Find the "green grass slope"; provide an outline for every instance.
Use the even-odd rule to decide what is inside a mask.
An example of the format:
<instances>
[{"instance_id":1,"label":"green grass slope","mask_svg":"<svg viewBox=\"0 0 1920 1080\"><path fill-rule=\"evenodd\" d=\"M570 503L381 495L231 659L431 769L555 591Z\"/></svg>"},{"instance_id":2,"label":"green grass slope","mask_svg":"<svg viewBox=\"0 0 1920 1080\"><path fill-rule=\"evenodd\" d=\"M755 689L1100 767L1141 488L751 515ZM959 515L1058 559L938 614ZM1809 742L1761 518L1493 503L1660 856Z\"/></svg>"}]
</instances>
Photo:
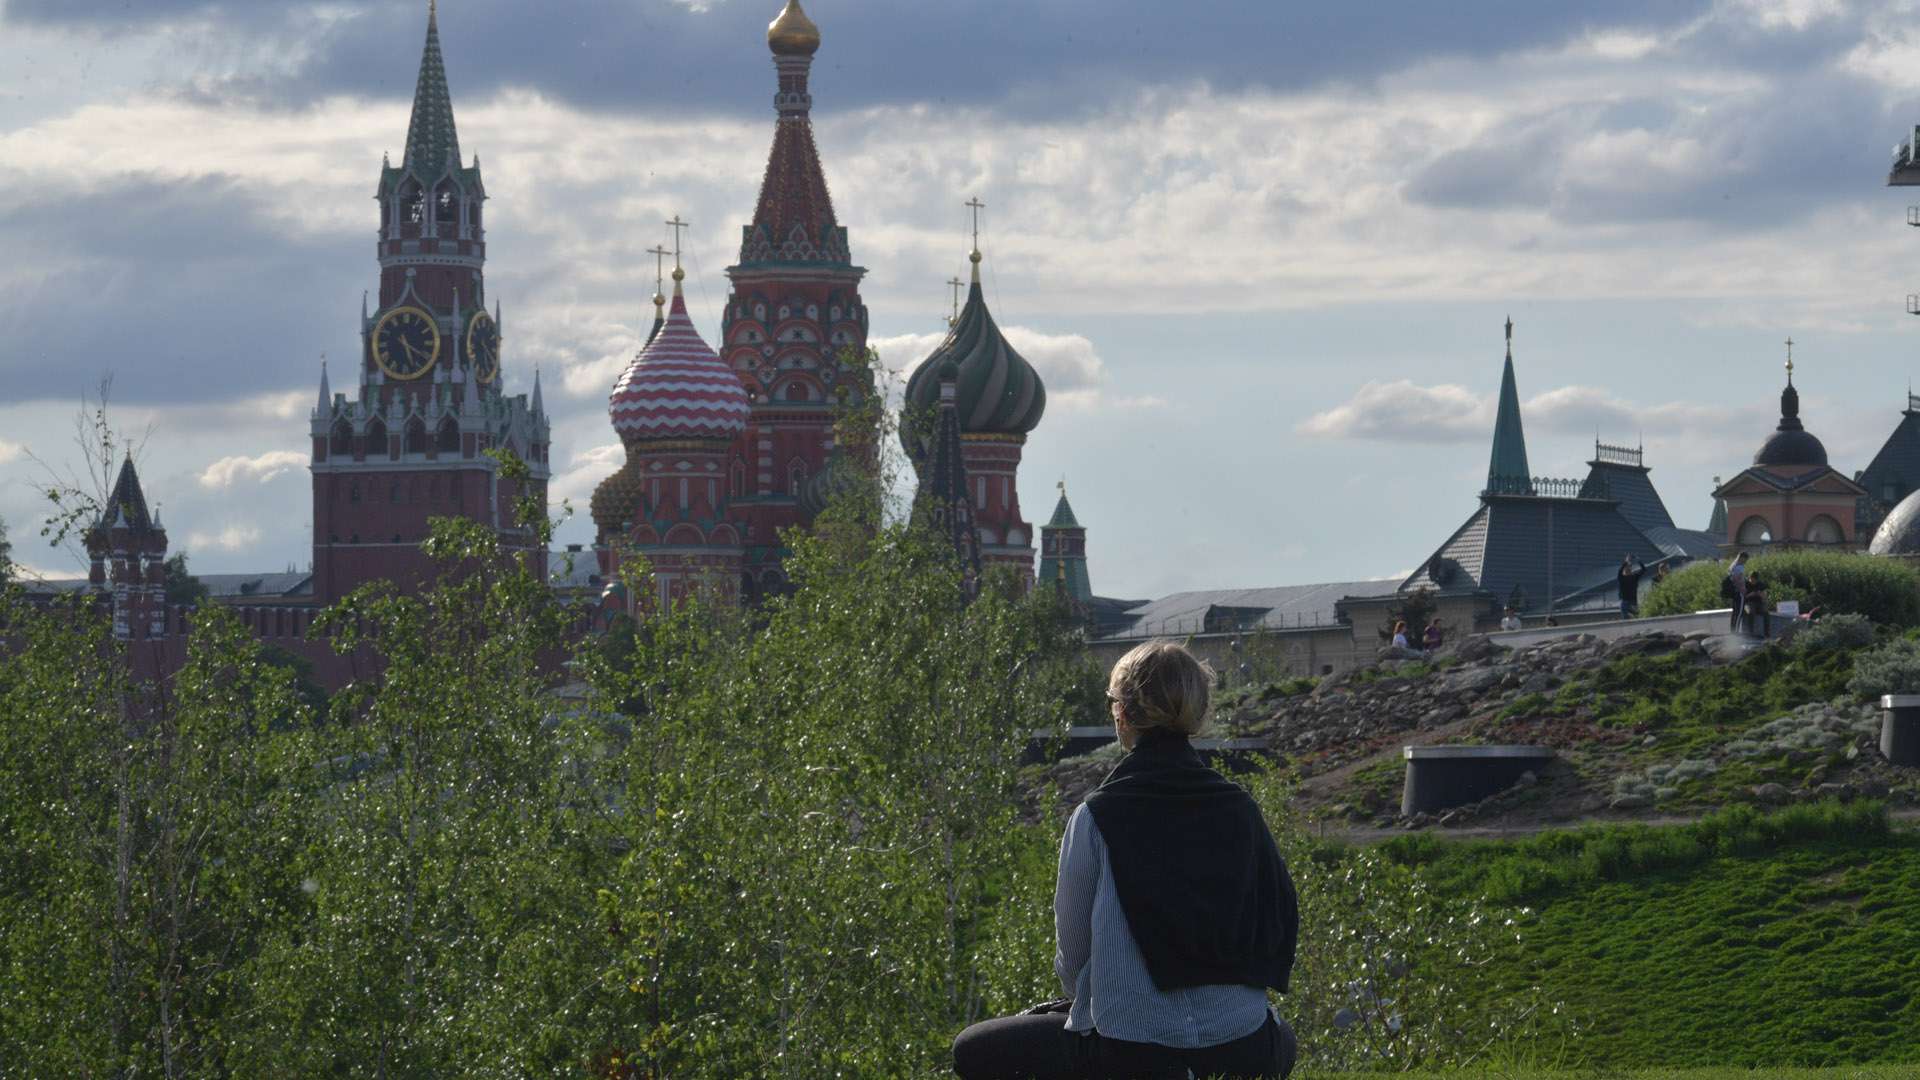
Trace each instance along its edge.
<instances>
[{"instance_id":1,"label":"green grass slope","mask_svg":"<svg viewBox=\"0 0 1920 1080\"><path fill-rule=\"evenodd\" d=\"M1902 1066L1888 1075L1920 1075L1920 836L1889 829L1878 806L1819 804L1765 816L1743 806L1684 827L1617 826L1547 834L1519 843L1448 843L1413 837L1387 845L1397 858L1420 865L1447 891L1484 892L1505 902L1531 905L1524 919L1527 954L1486 975L1486 994L1534 982L1568 1007L1581 1029L1569 1055L1581 1064L1620 1067L1714 1067L1848 1066L1844 1076L1868 1076L1864 1062Z\"/></svg>"}]
</instances>

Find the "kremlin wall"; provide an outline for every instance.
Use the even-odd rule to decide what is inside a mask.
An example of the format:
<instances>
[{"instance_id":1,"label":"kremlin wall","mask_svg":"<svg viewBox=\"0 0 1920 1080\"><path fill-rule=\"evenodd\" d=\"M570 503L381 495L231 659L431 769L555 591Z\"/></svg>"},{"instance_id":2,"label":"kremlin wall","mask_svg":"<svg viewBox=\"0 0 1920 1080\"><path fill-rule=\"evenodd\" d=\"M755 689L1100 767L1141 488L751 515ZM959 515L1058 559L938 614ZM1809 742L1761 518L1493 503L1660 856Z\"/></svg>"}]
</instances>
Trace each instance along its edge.
<instances>
[{"instance_id":1,"label":"kremlin wall","mask_svg":"<svg viewBox=\"0 0 1920 1080\"><path fill-rule=\"evenodd\" d=\"M593 550L551 553L514 520L521 499L545 506L552 438L537 371L529 395L505 395L509 308L485 288L487 194L478 156L462 157L435 10L430 10L404 150L377 175L377 285L361 303L362 355L337 394L324 362L310 422L314 536L308 573L205 575L212 602L230 607L258 637L308 660L322 686L339 687L372 663L305 636L317 614L363 584L384 580L416 590L430 573L421 545L433 517L461 516L495 531L504 549L605 616L639 616L697 592L748 605L785 590L783 530L809 527L849 475L871 464L872 446L838 446L835 423L878 393L867 348L870 321L849 230L839 222L812 129L812 65L824 37L795 0L768 27L776 120L756 205L742 210L741 240L719 325L703 332L687 311L677 217L670 293L657 281L652 333L609 390L608 421L624 448L624 463L599 483L591 499ZM1252 640L1293 674L1328 674L1374 658L1389 621L1417 594L1453 635L1492 630L1510 607L1531 627L1618 618L1614 572L1625 555L1653 570L1752 548L1807 546L1907 557L1920 553L1920 398L1910 396L1880 454L1858 472L1836 467L1799 412L1790 349L1776 430L1756 433L1753 461L1676 518L1655 489L1643 449L1597 443L1585 477L1536 477L1529 468L1510 320L1485 487L1462 503L1466 518L1406 575L1373 580L1187 592L1148 601L1096 596L1088 536L1060 484L1056 506L1035 533L1018 500L1023 448L1046 414L1042 377L1006 340L984 301L976 226L967 295L939 346L918 361L906 386L901 443L918 477L915 510L953 544L971 588L996 569L1062 592L1086 620L1092 650L1106 661L1150 636L1181 637L1222 663ZM165 674L181 663L191 610L167 604L163 568L168 540L130 460L123 463L106 510L85 536L92 565L87 580L37 584L40 596L85 591L98 597L143 674ZM622 566L638 555L652 572L630 596ZM502 475L502 450L527 464L521 481ZM1892 181L1920 174L1910 143Z\"/></svg>"}]
</instances>

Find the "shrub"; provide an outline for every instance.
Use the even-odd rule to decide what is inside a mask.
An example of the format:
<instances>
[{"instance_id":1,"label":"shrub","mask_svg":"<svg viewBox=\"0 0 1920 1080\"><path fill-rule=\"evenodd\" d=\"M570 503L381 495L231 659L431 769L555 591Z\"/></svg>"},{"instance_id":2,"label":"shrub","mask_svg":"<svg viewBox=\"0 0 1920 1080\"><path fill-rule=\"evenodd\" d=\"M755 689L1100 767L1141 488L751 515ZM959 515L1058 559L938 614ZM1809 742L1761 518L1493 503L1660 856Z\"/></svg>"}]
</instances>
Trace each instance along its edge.
<instances>
[{"instance_id":1,"label":"shrub","mask_svg":"<svg viewBox=\"0 0 1920 1080\"><path fill-rule=\"evenodd\" d=\"M1875 639L1874 624L1866 616L1853 613L1842 613L1818 619L1793 638L1796 645L1805 649L1853 649L1873 644Z\"/></svg>"},{"instance_id":2,"label":"shrub","mask_svg":"<svg viewBox=\"0 0 1920 1080\"><path fill-rule=\"evenodd\" d=\"M1819 551L1783 551L1758 555L1749 560L1749 570L1765 579L1772 600L1799 600L1804 608L1819 607L1825 616L1848 613L1863 615L1878 623L1902 628L1920 624L1920 573L1901 563L1854 554ZM1642 607L1645 615L1675 614L1727 607L1719 589L1726 565L1708 560L1682 569L1654 587Z\"/></svg>"},{"instance_id":3,"label":"shrub","mask_svg":"<svg viewBox=\"0 0 1920 1080\"><path fill-rule=\"evenodd\" d=\"M1884 694L1920 692L1920 643L1902 637L1856 656L1854 674L1848 684L1848 689L1858 696L1876 698Z\"/></svg>"}]
</instances>

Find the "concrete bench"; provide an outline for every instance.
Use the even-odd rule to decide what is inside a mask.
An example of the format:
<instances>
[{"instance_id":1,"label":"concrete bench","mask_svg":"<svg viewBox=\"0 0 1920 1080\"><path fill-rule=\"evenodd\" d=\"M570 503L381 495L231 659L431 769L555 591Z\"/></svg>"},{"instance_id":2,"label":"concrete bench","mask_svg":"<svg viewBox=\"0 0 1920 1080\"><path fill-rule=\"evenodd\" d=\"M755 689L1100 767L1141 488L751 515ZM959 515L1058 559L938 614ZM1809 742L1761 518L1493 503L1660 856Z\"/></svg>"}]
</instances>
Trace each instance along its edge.
<instances>
[{"instance_id":1,"label":"concrete bench","mask_svg":"<svg viewBox=\"0 0 1920 1080\"><path fill-rule=\"evenodd\" d=\"M1406 764L1401 814L1432 813L1475 802L1513 786L1528 770L1537 773L1556 756L1550 748L1532 746L1433 745L1404 747Z\"/></svg>"},{"instance_id":2,"label":"concrete bench","mask_svg":"<svg viewBox=\"0 0 1920 1080\"><path fill-rule=\"evenodd\" d=\"M1880 737L1880 751L1890 764L1904 766L1920 766L1920 694L1894 694L1881 697L1882 721Z\"/></svg>"}]
</instances>

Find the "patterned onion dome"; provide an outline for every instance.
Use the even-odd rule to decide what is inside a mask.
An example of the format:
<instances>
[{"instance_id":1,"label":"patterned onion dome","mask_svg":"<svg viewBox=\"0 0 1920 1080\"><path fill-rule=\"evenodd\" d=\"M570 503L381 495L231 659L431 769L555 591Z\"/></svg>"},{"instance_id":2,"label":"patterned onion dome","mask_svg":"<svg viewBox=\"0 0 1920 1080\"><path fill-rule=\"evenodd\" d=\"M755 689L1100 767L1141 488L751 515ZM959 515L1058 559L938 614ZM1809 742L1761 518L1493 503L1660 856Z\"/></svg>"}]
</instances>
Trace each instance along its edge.
<instances>
[{"instance_id":1,"label":"patterned onion dome","mask_svg":"<svg viewBox=\"0 0 1920 1080\"><path fill-rule=\"evenodd\" d=\"M732 439L744 430L751 404L741 381L700 337L689 318L679 283L683 272L676 270L674 291L666 322L616 382L608 404L613 424L623 441L697 438Z\"/></svg>"},{"instance_id":2,"label":"patterned onion dome","mask_svg":"<svg viewBox=\"0 0 1920 1080\"><path fill-rule=\"evenodd\" d=\"M939 406L939 367L949 359L957 365L956 403L961 431L965 434L1024 435L1037 427L1044 413L1046 398L1044 385L1034 368L1006 341L987 309L978 276L978 253L967 302L946 338L910 376L905 395L907 408L930 412Z\"/></svg>"}]
</instances>

